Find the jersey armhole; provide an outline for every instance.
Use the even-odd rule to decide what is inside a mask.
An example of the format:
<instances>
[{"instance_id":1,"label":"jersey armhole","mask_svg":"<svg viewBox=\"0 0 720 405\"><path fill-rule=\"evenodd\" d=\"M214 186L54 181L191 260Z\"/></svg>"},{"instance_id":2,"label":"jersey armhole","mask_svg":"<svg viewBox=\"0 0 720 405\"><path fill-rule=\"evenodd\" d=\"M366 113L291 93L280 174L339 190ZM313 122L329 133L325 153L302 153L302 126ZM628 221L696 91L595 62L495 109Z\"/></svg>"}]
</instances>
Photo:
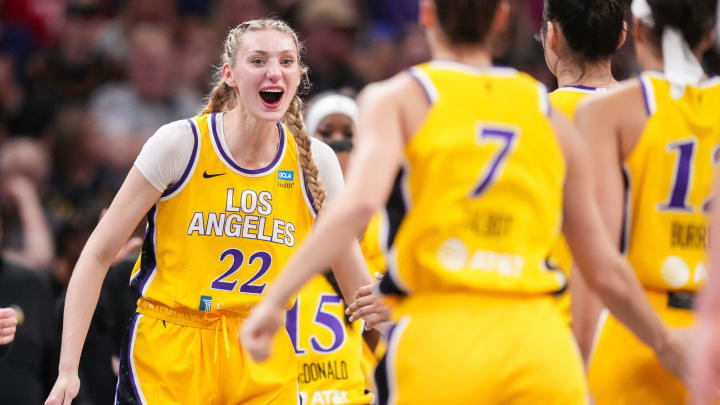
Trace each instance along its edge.
<instances>
[{"instance_id":1,"label":"jersey armhole","mask_svg":"<svg viewBox=\"0 0 720 405\"><path fill-rule=\"evenodd\" d=\"M539 107L544 116L549 118L551 113L549 97L547 89L545 85L539 82L538 85Z\"/></svg>"},{"instance_id":2,"label":"jersey armhole","mask_svg":"<svg viewBox=\"0 0 720 405\"><path fill-rule=\"evenodd\" d=\"M645 108L648 116L652 116L656 111L657 107L654 88L649 76L645 74L641 74L639 78L640 85L644 100Z\"/></svg>"},{"instance_id":3,"label":"jersey armhole","mask_svg":"<svg viewBox=\"0 0 720 405\"><path fill-rule=\"evenodd\" d=\"M430 105L435 104L439 99L439 94L437 89L431 78L427 74L426 72L421 69L417 67L410 67L407 71L413 79L417 81L422 88L425 94Z\"/></svg>"},{"instance_id":4,"label":"jersey armhole","mask_svg":"<svg viewBox=\"0 0 720 405\"><path fill-rule=\"evenodd\" d=\"M192 176L191 175L194 171L197 165L200 145L200 139L195 119L187 119L188 122L192 130L194 142L192 153L185 169L180 179L173 185L166 190L161 196L161 201L167 200L178 194L187 184Z\"/></svg>"}]
</instances>

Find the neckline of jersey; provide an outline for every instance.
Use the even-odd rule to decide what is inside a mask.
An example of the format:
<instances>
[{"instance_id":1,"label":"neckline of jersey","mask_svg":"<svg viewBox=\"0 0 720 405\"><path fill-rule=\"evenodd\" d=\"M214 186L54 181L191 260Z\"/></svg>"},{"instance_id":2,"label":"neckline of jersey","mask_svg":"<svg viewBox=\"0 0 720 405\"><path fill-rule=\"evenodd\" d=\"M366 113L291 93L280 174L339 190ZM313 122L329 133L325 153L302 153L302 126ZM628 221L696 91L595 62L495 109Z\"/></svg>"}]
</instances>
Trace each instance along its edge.
<instances>
[{"instance_id":1,"label":"neckline of jersey","mask_svg":"<svg viewBox=\"0 0 720 405\"><path fill-rule=\"evenodd\" d=\"M471 74L490 74L504 76L511 76L519 73L516 69L509 67L498 65L494 65L483 67L472 66L461 62L445 59L434 59L429 62L429 66L439 67Z\"/></svg>"},{"instance_id":2,"label":"neckline of jersey","mask_svg":"<svg viewBox=\"0 0 720 405\"><path fill-rule=\"evenodd\" d=\"M273 160L265 167L258 169L247 169L242 167L233 160L226 143L224 131L222 125L224 112L217 113L213 112L210 117L212 134L215 146L219 156L224 163L232 169L240 174L254 176L261 176L269 173L275 170L279 164L285 152L286 146L286 137L284 128L279 121L277 124L280 136L280 141L278 150Z\"/></svg>"}]
</instances>

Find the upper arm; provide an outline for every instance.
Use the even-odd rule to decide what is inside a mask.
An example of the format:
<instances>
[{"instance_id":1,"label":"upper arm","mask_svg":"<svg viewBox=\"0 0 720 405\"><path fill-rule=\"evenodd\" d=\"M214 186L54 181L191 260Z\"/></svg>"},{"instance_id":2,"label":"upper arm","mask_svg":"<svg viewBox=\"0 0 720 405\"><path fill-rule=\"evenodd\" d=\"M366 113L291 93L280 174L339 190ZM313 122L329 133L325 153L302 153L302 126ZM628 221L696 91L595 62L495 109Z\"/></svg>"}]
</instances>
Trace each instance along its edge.
<instances>
[{"instance_id":1,"label":"upper arm","mask_svg":"<svg viewBox=\"0 0 720 405\"><path fill-rule=\"evenodd\" d=\"M594 183L594 188L591 192L599 207L604 224L614 242L618 247L622 228L625 186L623 174L622 161L619 151L617 120L618 116L612 99L604 95L597 98L590 98L580 105L576 113L575 122L586 143L589 154L590 170Z\"/></svg>"},{"instance_id":2,"label":"upper arm","mask_svg":"<svg viewBox=\"0 0 720 405\"><path fill-rule=\"evenodd\" d=\"M592 284L597 279L591 276L597 275L596 268L600 267L609 259L619 256L619 252L614 246L602 222L597 203L593 196L594 181L592 173L592 165L586 143L565 117L555 112L552 116L551 120L564 152L566 160L566 180L564 186L563 221L563 232L574 257L588 282Z\"/></svg>"},{"instance_id":3,"label":"upper arm","mask_svg":"<svg viewBox=\"0 0 720 405\"><path fill-rule=\"evenodd\" d=\"M319 179L323 186L326 192L326 202L332 201L344 189L343 174L337 157L333 151L328 145L316 138L311 137L311 147L313 158L317 166Z\"/></svg>"},{"instance_id":4,"label":"upper arm","mask_svg":"<svg viewBox=\"0 0 720 405\"><path fill-rule=\"evenodd\" d=\"M137 158L134 165L147 180L151 184L159 191L163 192L169 188L181 178L191 158L193 148L196 141L190 124L186 119L167 124L158 129L155 134L148 139Z\"/></svg>"},{"instance_id":5,"label":"upper arm","mask_svg":"<svg viewBox=\"0 0 720 405\"><path fill-rule=\"evenodd\" d=\"M405 145L423 121L428 108L422 88L407 73L401 73L393 78L366 87L358 97L359 111L357 147L354 151L346 186L359 196L370 200L375 209L385 202L391 191L395 176L404 158L403 153Z\"/></svg>"},{"instance_id":6,"label":"upper arm","mask_svg":"<svg viewBox=\"0 0 720 405\"><path fill-rule=\"evenodd\" d=\"M87 243L84 249L97 256L98 260L109 266L117 253L126 242L140 221L150 209L159 199L162 193L153 186L140 172L136 167L132 167L127 177L112 202L107 212L100 220Z\"/></svg>"}]
</instances>

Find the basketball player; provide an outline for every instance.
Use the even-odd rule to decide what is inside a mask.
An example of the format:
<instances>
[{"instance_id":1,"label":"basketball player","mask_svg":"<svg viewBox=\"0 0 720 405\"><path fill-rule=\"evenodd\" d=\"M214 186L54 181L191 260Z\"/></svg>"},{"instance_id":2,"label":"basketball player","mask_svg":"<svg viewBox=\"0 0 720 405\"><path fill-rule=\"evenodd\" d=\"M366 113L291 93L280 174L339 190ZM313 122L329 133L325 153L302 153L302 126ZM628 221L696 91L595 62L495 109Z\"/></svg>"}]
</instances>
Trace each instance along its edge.
<instances>
[{"instance_id":1,"label":"basketball player","mask_svg":"<svg viewBox=\"0 0 720 405\"><path fill-rule=\"evenodd\" d=\"M635 0L632 5L636 54L644 71L639 77L606 94L591 98L577 110L576 123L589 140L596 180L596 194L607 228L634 269L646 296L659 316L671 327L692 326L695 293L705 281L707 274L706 250L710 233L708 229L714 169L720 157L720 79L707 79L698 61L712 44L716 2L712 0ZM685 404L688 396L683 382L667 371L652 352L612 315L603 313L597 323L595 343L589 362L588 379L596 404ZM577 311L578 316L588 317L580 323L589 326L598 318L592 309ZM580 308L586 302L587 294L578 291L577 299L572 304ZM591 336L591 331L578 336ZM592 342L580 341L588 347Z\"/></svg>"},{"instance_id":2,"label":"basketball player","mask_svg":"<svg viewBox=\"0 0 720 405\"><path fill-rule=\"evenodd\" d=\"M556 76L559 88L549 95L551 105L563 113L572 121L578 104L588 96L602 92L618 84L611 72L611 60L617 49L623 45L626 39L625 8L620 0L549 0L545 2L543 27L540 34L540 39L544 49L546 62L551 72ZM563 237L552 248L550 265L560 269L569 278L573 259ZM570 293L566 290L558 298L558 304L566 320L570 325L571 316ZM584 282L577 274L574 279ZM571 289L576 280L572 280L569 284Z\"/></svg>"},{"instance_id":3,"label":"basketball player","mask_svg":"<svg viewBox=\"0 0 720 405\"><path fill-rule=\"evenodd\" d=\"M316 276L300 290L293 306L286 314L286 328L294 346L299 362L298 377L300 393L304 404L370 404L373 398L363 370L361 353L366 351L363 339L363 325L361 321L350 322L345 315L345 306L335 279L328 270L325 274ZM352 147L358 112L356 103L352 98L338 94L331 93L319 95L312 101L306 115L306 122L308 133L327 144L336 154L344 174L347 169L347 164Z\"/></svg>"},{"instance_id":4,"label":"basketball player","mask_svg":"<svg viewBox=\"0 0 720 405\"><path fill-rule=\"evenodd\" d=\"M332 205L243 326L242 338L247 348L257 360L269 356L273 334L282 324L283 303L314 273L324 268L357 233L376 209L389 195L389 271L379 284L382 292L402 297L394 311L397 322L389 334L388 352L376 369L379 404L529 404L583 404L588 399L580 358L569 329L560 316L552 294L564 288L565 278L542 265L561 228L589 284L596 289L609 308L658 354L665 366L684 377L688 343L665 326L642 295L641 286L606 234L592 196L590 169L583 143L565 116L551 109L543 85L512 69L491 67L490 40L506 26L510 4L499 0L421 1L421 16L435 60L365 89L360 99L359 142L345 190ZM393 191L393 177L402 166Z\"/></svg>"},{"instance_id":5,"label":"basketball player","mask_svg":"<svg viewBox=\"0 0 720 405\"><path fill-rule=\"evenodd\" d=\"M237 343L238 328L299 242L307 235L325 198L325 189L333 194L343 179L336 159L331 150L319 142L312 142L305 131L297 89L305 75L296 34L283 22L269 19L244 22L229 32L225 42L221 75L202 116L165 125L148 141L109 209L90 238L76 266L68 290L65 309L62 351L58 379L46 403L67 405L78 392L77 366L87 329L108 265L143 215L147 214L148 225L142 253L131 276L131 285L142 294L122 350L116 404L214 403L287 404L298 402L297 361L288 335L278 335L273 344L275 355L271 361L257 365ZM331 263L345 296L350 297L361 286L371 282L356 243L348 242L343 257Z\"/></svg>"}]
</instances>

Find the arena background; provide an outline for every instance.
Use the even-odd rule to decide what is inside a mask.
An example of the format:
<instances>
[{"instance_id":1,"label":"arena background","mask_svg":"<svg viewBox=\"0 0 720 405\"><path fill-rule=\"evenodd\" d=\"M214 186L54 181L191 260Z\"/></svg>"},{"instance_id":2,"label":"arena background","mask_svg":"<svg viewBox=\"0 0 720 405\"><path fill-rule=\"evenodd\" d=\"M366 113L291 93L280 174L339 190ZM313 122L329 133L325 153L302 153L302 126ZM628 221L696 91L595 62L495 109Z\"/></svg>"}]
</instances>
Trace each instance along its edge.
<instances>
[{"instance_id":1,"label":"arena background","mask_svg":"<svg viewBox=\"0 0 720 405\"><path fill-rule=\"evenodd\" d=\"M20 273L0 269L0 307L13 305L21 315L14 349L0 364L0 404L40 404L50 389L56 373L63 294L78 255L104 208L108 206L145 140L162 124L197 114L209 89L223 38L229 28L250 18L273 16L287 20L300 33L306 49L304 60L309 67L312 88L305 97L332 89L353 95L369 82L384 79L412 65L430 59L422 30L416 24L418 0L0 0L0 209L2 224L2 268L22 269ZM134 252L110 271L81 363L82 392L74 404L110 403L114 385L112 363L106 360L116 348L134 299L125 285ZM557 87L544 62L541 46L534 38L542 23L542 0L514 0L511 28L493 44L497 63L526 71L552 88ZM627 78L637 72L630 39L615 59L614 70L618 78ZM705 66L711 72L720 73L720 58L714 53L705 56Z\"/></svg>"}]
</instances>

